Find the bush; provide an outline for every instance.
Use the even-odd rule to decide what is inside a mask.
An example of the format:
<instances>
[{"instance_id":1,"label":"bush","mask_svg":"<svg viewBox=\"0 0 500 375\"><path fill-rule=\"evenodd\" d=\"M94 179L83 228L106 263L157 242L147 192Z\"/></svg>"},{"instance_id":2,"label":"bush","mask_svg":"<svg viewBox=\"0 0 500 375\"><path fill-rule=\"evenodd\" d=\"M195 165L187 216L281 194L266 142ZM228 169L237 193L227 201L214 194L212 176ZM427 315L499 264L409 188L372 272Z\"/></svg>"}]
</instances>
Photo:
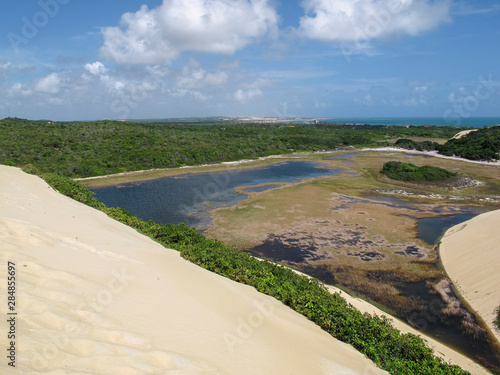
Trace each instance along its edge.
<instances>
[{"instance_id":1,"label":"bush","mask_svg":"<svg viewBox=\"0 0 500 375\"><path fill-rule=\"evenodd\" d=\"M409 163L405 163L394 161L390 161L385 163L381 172L392 179L403 181L439 181L446 180L456 175L456 174L441 168L426 165L421 167Z\"/></svg>"},{"instance_id":2,"label":"bush","mask_svg":"<svg viewBox=\"0 0 500 375\"><path fill-rule=\"evenodd\" d=\"M499 330L500 328L500 306L499 306L496 311L496 317L494 323Z\"/></svg>"},{"instance_id":3,"label":"bush","mask_svg":"<svg viewBox=\"0 0 500 375\"><path fill-rule=\"evenodd\" d=\"M408 139L402 138L404 139L399 139L395 142L395 146L411 150L424 151L433 151L439 149L440 145L436 142L426 141L419 142Z\"/></svg>"}]
</instances>

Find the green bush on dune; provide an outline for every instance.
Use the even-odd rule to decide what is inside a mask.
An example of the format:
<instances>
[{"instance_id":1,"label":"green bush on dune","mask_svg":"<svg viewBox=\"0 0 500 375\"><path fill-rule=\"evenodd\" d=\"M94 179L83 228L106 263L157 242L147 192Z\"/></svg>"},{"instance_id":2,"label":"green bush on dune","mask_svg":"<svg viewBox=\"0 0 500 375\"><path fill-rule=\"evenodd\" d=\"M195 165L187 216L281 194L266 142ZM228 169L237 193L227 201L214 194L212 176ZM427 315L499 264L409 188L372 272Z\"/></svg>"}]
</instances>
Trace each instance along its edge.
<instances>
[{"instance_id":1,"label":"green bush on dune","mask_svg":"<svg viewBox=\"0 0 500 375\"><path fill-rule=\"evenodd\" d=\"M499 330L500 328L500 306L499 306L496 311L496 315L494 323Z\"/></svg>"},{"instance_id":2,"label":"green bush on dune","mask_svg":"<svg viewBox=\"0 0 500 375\"><path fill-rule=\"evenodd\" d=\"M206 269L239 282L253 286L259 291L275 298L309 319L336 338L351 345L372 360L381 368L392 374L450 374L457 375L470 374L457 366L448 364L434 355L432 349L426 346L425 341L413 334L403 334L392 326L387 318L361 313L338 294L332 294L317 280L298 274L287 268L265 261L260 261L247 254L226 246L220 241L207 239L195 229L182 224L176 225L161 225L151 221L143 221L127 211L120 208L109 208L95 198L92 192L66 177L50 175L40 175L58 191L88 205L104 212L112 218L129 226L150 237L166 247L178 250L184 258ZM26 171L38 173L33 167L28 167Z\"/></svg>"}]
</instances>

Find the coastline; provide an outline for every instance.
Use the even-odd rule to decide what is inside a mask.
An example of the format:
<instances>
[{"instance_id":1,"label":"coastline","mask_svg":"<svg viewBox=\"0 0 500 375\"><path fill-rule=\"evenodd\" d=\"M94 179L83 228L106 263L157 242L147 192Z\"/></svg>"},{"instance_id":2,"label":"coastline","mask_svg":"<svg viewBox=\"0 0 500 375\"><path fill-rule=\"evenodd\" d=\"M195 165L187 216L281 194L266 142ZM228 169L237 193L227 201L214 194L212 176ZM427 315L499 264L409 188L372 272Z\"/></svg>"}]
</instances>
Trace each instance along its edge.
<instances>
[{"instance_id":1,"label":"coastline","mask_svg":"<svg viewBox=\"0 0 500 375\"><path fill-rule=\"evenodd\" d=\"M497 269L500 262L500 234L498 227L500 220L500 209L482 214L466 222L451 228L443 236L439 249L442 265L466 302L479 314L495 337L500 346L500 331L493 324L495 317L495 310L500 304L500 274Z\"/></svg>"}]
</instances>

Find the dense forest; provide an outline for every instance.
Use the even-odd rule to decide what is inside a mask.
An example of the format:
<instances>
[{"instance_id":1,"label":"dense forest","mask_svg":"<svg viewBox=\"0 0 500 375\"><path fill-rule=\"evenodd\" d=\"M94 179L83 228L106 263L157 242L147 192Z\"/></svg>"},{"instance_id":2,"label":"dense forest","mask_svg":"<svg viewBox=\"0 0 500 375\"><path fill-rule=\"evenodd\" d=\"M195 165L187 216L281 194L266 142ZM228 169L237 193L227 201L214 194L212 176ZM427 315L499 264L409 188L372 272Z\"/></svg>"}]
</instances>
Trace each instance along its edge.
<instances>
[{"instance_id":1,"label":"dense forest","mask_svg":"<svg viewBox=\"0 0 500 375\"><path fill-rule=\"evenodd\" d=\"M496 160L500 159L500 126L480 129L469 133L463 137L449 140L446 144L439 148L439 152L444 155L453 156L457 156L473 160Z\"/></svg>"},{"instance_id":2,"label":"dense forest","mask_svg":"<svg viewBox=\"0 0 500 375\"><path fill-rule=\"evenodd\" d=\"M491 161L500 159L500 126L480 129L469 133L461 138L450 139L443 145L430 141L425 141L419 142L409 139L403 138L396 141L395 146L407 149L423 151L432 151L436 150L441 154L448 156L455 156L473 160Z\"/></svg>"},{"instance_id":3,"label":"dense forest","mask_svg":"<svg viewBox=\"0 0 500 375\"><path fill-rule=\"evenodd\" d=\"M394 161L390 161L385 163L381 171L385 175L392 179L403 181L441 181L446 180L456 175L456 174L447 170L437 167L426 165L419 167L413 164Z\"/></svg>"},{"instance_id":4,"label":"dense forest","mask_svg":"<svg viewBox=\"0 0 500 375\"><path fill-rule=\"evenodd\" d=\"M69 122L33 121L14 118L0 119L0 163L19 166L32 164L44 172L50 172L70 177L87 177L136 170L177 167L187 165L206 164L294 152L330 150L347 146L381 146L388 145L387 139L415 137L440 138L451 138L461 129L454 127L423 127L317 124L155 124L130 123L117 121Z\"/></svg>"}]
</instances>

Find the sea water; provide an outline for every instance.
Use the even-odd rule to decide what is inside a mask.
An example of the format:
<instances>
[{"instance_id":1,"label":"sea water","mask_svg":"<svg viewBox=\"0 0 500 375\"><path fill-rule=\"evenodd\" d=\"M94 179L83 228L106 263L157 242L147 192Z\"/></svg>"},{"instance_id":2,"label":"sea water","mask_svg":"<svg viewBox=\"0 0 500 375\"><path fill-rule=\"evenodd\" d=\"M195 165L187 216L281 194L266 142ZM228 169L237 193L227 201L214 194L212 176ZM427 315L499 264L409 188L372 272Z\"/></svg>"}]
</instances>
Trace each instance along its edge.
<instances>
[{"instance_id":1,"label":"sea water","mask_svg":"<svg viewBox=\"0 0 500 375\"><path fill-rule=\"evenodd\" d=\"M349 124L362 125L366 124L377 125L428 126L451 126L468 127L481 128L485 126L489 127L500 124L500 117L471 117L467 118L457 117L387 117L350 117L346 118L341 117L337 118L330 118L322 121L330 123Z\"/></svg>"}]
</instances>

